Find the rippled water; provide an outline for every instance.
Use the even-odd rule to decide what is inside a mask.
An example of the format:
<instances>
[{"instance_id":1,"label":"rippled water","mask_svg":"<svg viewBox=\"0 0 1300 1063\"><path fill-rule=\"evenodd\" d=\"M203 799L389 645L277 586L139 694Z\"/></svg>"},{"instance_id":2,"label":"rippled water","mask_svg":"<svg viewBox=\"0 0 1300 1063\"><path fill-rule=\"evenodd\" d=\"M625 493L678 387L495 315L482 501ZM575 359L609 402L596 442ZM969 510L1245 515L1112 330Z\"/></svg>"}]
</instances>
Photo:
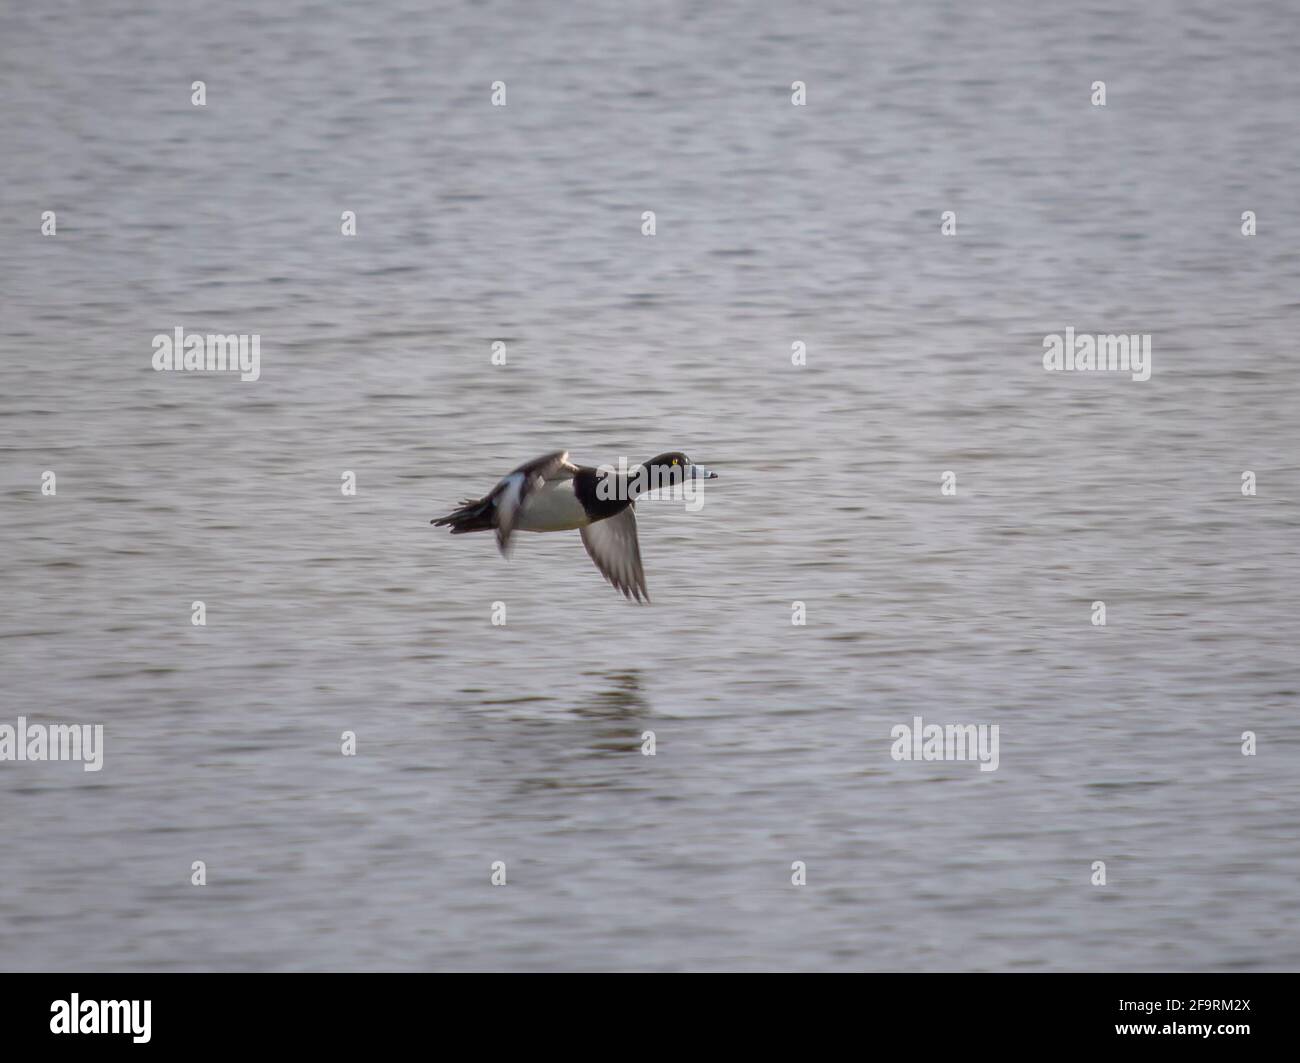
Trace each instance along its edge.
<instances>
[{"instance_id":1,"label":"rippled water","mask_svg":"<svg viewBox=\"0 0 1300 1063\"><path fill-rule=\"evenodd\" d=\"M1284 968L1298 965L1297 423L1299 15L1292 4L1089 4L587 5L564 13L527 4L161 5L11 6L0 18L0 394L3 722L102 722L108 748L99 774L72 764L0 763L0 966L9 969L989 969ZM699 513L652 500L638 507L652 607L627 604L600 580L574 534L527 538L507 565L487 537L449 538L427 522L527 458L558 447L591 464L682 448L720 473ZM261 335L261 380L153 372L151 337L175 329ZM1152 334L1152 379L1042 371L1043 336L1065 329ZM1000 767L893 761L889 729L913 718L1000 726ZM356 211L358 236L340 236L341 211ZM1259 235L1241 236L1241 211L1257 212ZM957 236L940 236L942 211L958 212Z\"/></svg>"}]
</instances>

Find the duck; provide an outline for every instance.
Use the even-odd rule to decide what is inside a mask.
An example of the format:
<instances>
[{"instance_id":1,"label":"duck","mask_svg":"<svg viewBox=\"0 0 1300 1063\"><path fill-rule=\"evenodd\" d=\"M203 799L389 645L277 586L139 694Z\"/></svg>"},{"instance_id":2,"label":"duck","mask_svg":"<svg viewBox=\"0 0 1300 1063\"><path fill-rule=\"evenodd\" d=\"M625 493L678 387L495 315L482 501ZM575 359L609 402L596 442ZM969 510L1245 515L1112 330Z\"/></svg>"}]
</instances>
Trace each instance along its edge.
<instances>
[{"instance_id":1,"label":"duck","mask_svg":"<svg viewBox=\"0 0 1300 1063\"><path fill-rule=\"evenodd\" d=\"M633 468L591 467L571 463L568 451L556 451L528 461L505 476L482 498L464 500L451 514L430 521L434 526L449 527L452 535L493 530L501 555L509 557L514 532L524 531L540 533L578 530L587 553L604 578L628 599L649 603L638 538L634 502L643 493L691 481L717 479L718 474L693 462L683 451L665 452Z\"/></svg>"}]
</instances>

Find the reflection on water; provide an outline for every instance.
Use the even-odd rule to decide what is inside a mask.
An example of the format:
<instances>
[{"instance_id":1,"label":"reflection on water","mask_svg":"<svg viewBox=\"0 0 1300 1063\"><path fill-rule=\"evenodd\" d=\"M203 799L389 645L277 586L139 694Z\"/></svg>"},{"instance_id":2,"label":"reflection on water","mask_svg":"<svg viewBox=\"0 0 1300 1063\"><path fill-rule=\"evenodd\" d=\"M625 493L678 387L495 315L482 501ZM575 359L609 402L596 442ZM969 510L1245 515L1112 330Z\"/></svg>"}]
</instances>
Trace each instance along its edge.
<instances>
[{"instance_id":1,"label":"reflection on water","mask_svg":"<svg viewBox=\"0 0 1300 1063\"><path fill-rule=\"evenodd\" d=\"M634 720L648 711L648 702L642 694L642 675L640 670L634 669L585 674L599 676L602 682L601 687L577 712L581 715L596 720L603 720L620 724L628 720Z\"/></svg>"},{"instance_id":2,"label":"reflection on water","mask_svg":"<svg viewBox=\"0 0 1300 1063\"><path fill-rule=\"evenodd\" d=\"M648 17L611 2L545 13L391 2L277 14L226 5L159 11L113 2L62 13L31 5L5 18L0 174L7 200L0 328L0 500L5 592L0 627L3 717L105 724L105 769L0 763L5 890L0 891L0 967L71 969L745 968L1236 969L1296 966L1297 544L1295 309L1297 16L1277 8L930 6L670 4ZM576 535L528 536L507 563L488 536L447 537L426 522L529 457L563 446L593 465L681 448L722 473L699 511L646 499L637 516L652 606L625 603L596 573ZM262 336L257 382L150 370L152 336L175 329ZM1042 338L1064 331L1152 335L1151 379L1042 372ZM915 717L1000 727L1000 768L890 760L890 729ZM207 73L208 106L191 107L188 82ZM509 106L492 109L487 85L508 81ZM1087 104L1095 79L1108 80L1107 108ZM53 208L59 235L40 237L35 220ZM1258 212L1259 236L1239 235L1244 209ZM808 83L808 107L789 105L794 79ZM495 860L510 868L507 888L488 885ZM1088 884L1095 860L1107 861L1109 886ZM188 885L194 860L208 864L208 886ZM957 236L940 235L941 211L957 212Z\"/></svg>"}]
</instances>

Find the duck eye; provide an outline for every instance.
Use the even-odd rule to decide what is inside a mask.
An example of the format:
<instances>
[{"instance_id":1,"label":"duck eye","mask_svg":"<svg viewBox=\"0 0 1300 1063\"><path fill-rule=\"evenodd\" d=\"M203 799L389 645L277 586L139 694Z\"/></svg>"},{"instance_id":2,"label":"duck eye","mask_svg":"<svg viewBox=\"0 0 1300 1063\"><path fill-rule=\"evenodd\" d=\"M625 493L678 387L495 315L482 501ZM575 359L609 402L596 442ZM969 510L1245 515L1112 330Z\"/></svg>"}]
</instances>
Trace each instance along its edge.
<instances>
[{"instance_id":1,"label":"duck eye","mask_svg":"<svg viewBox=\"0 0 1300 1063\"><path fill-rule=\"evenodd\" d=\"M673 466L677 466L679 464L678 459L674 458L671 463Z\"/></svg>"}]
</instances>

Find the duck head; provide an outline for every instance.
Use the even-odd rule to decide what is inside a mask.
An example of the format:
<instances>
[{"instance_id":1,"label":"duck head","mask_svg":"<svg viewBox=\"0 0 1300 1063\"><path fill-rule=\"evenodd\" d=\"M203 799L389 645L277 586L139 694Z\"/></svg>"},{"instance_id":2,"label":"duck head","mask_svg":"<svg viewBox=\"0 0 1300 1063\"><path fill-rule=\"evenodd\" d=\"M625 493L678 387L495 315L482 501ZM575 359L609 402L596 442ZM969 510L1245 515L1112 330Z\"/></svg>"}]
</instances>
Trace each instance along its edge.
<instances>
[{"instance_id":1,"label":"duck head","mask_svg":"<svg viewBox=\"0 0 1300 1063\"><path fill-rule=\"evenodd\" d=\"M684 483L689 480L715 479L719 474L693 462L684 452L668 452L649 459L641 468L641 475L645 485L644 490L656 490L661 488Z\"/></svg>"}]
</instances>

